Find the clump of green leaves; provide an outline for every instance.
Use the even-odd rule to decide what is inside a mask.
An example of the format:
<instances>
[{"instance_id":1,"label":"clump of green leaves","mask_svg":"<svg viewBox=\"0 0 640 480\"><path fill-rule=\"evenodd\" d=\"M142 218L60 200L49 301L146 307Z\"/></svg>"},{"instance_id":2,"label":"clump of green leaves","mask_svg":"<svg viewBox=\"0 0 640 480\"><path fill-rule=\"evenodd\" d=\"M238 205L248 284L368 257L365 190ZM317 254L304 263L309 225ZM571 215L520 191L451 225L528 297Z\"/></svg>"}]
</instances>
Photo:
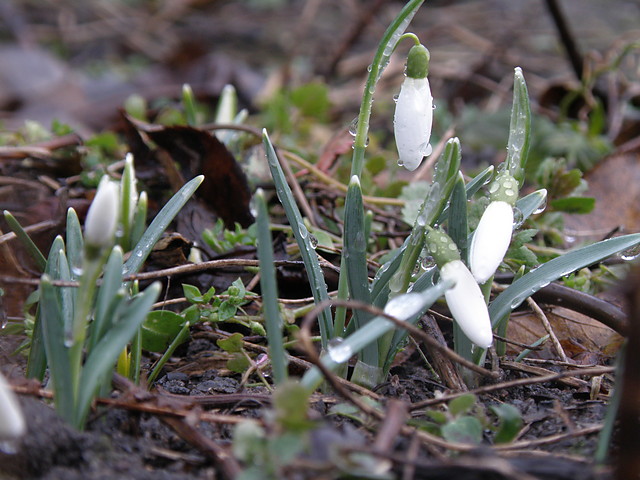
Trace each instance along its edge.
<instances>
[{"instance_id":1,"label":"clump of green leaves","mask_svg":"<svg viewBox=\"0 0 640 480\"><path fill-rule=\"evenodd\" d=\"M251 293L247 292L242 280L238 278L223 292L217 296L214 287L210 287L204 294L195 286L183 283L183 291L186 298L192 305L183 311L182 315L193 324L203 321L209 321L213 323L226 322L240 324L251 330L254 334L265 335L264 326L259 322L257 317L251 317L241 308L250 302ZM238 315L239 311L243 315Z\"/></svg>"},{"instance_id":2,"label":"clump of green leaves","mask_svg":"<svg viewBox=\"0 0 640 480\"><path fill-rule=\"evenodd\" d=\"M236 223L233 230L226 228L223 220L219 218L212 228L206 229L202 232L202 237L205 243L212 248L215 253L224 253L240 246L256 246L256 229L255 224L250 225L247 229L242 228L240 224Z\"/></svg>"},{"instance_id":3,"label":"clump of green leaves","mask_svg":"<svg viewBox=\"0 0 640 480\"><path fill-rule=\"evenodd\" d=\"M514 406L507 404L501 404L489 407L489 411L492 415L488 414L482 404L478 403L477 398L474 394L469 393L457 397L449 402L444 408L426 410L424 414L427 420L419 419L412 421L415 425L450 442L457 443L468 443L478 445L482 443L485 431L493 432L493 443L509 443L516 438L522 427L523 422L520 413Z\"/></svg>"}]
</instances>

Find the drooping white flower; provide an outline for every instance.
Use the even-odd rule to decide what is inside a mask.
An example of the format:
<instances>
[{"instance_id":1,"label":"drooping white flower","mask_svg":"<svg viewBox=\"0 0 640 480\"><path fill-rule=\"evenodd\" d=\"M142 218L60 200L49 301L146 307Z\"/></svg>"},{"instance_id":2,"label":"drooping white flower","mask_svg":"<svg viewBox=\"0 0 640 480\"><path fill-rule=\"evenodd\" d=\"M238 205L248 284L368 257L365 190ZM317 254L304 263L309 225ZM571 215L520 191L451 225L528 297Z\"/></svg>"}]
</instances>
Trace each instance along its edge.
<instances>
[{"instance_id":1,"label":"drooping white flower","mask_svg":"<svg viewBox=\"0 0 640 480\"><path fill-rule=\"evenodd\" d=\"M488 348L492 343L493 339L490 319L484 297L476 281L471 273L461 260L453 260L443 265L440 270L440 275L443 280L450 280L456 283L453 287L445 292L445 298L450 311L454 319L464 333L473 343L482 348Z\"/></svg>"},{"instance_id":2,"label":"drooping white flower","mask_svg":"<svg viewBox=\"0 0 640 480\"><path fill-rule=\"evenodd\" d=\"M416 45L410 50L407 61L406 76L397 99L394 117L394 133L399 156L398 164L403 166L412 172L421 164L423 158L431 154L432 150L430 143L433 115L433 102L429 82L427 78L429 59L428 49L421 45Z\"/></svg>"},{"instance_id":3,"label":"drooping white flower","mask_svg":"<svg viewBox=\"0 0 640 480\"><path fill-rule=\"evenodd\" d=\"M4 377L0 373L0 442L11 441L18 439L26 433L26 425L24 417L18 401L16 397Z\"/></svg>"},{"instance_id":4,"label":"drooping white flower","mask_svg":"<svg viewBox=\"0 0 640 480\"><path fill-rule=\"evenodd\" d=\"M496 271L509 247L511 241L514 217L512 205L503 201L495 201L490 203L483 214L472 239L469 257L469 261L471 272L478 283L485 283Z\"/></svg>"},{"instance_id":5,"label":"drooping white flower","mask_svg":"<svg viewBox=\"0 0 640 480\"><path fill-rule=\"evenodd\" d=\"M99 247L103 247L110 246L116 231L118 221L119 199L119 189L117 184L111 181L105 175L99 185L94 199L89 208L85 221L85 240L87 244Z\"/></svg>"},{"instance_id":6,"label":"drooping white flower","mask_svg":"<svg viewBox=\"0 0 640 480\"><path fill-rule=\"evenodd\" d=\"M411 171L415 170L420 164L423 158L431 154L432 148L429 142L431 134L433 113L432 98L428 78L419 79L407 77L403 83L397 100L394 119L394 131L399 157L399 164Z\"/></svg>"}]
</instances>

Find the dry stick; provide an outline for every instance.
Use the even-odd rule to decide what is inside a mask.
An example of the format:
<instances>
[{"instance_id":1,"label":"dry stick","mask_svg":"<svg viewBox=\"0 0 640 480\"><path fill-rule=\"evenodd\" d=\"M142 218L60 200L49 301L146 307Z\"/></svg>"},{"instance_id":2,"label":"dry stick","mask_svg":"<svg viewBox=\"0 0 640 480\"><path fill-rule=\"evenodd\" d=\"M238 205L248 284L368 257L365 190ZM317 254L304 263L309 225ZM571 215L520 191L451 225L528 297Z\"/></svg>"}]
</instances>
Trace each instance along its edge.
<instances>
[{"instance_id":1,"label":"dry stick","mask_svg":"<svg viewBox=\"0 0 640 480\"><path fill-rule=\"evenodd\" d=\"M447 402L466 393L472 393L477 395L510 388L512 387L540 383L550 382L577 375L595 376L614 372L614 367L601 366L597 367L580 369L576 371L555 373L532 378L524 378L481 387L466 392L447 394L437 398L430 399L415 403L410 406L410 410L415 410Z\"/></svg>"},{"instance_id":2,"label":"dry stick","mask_svg":"<svg viewBox=\"0 0 640 480\"><path fill-rule=\"evenodd\" d=\"M533 299L530 297L526 299L527 303L533 311L535 316L540 320L544 327L546 331L549 335L553 345L556 352L563 362L567 362L568 359L557 337L554 332L548 319L545 313Z\"/></svg>"}]
</instances>

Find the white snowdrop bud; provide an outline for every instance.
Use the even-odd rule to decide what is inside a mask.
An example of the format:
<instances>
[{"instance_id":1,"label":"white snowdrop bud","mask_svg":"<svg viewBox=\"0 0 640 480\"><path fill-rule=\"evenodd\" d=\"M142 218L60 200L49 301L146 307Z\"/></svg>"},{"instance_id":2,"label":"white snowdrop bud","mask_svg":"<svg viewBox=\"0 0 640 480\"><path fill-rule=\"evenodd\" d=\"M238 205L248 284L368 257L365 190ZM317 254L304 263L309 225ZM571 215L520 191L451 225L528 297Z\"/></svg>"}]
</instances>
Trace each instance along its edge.
<instances>
[{"instance_id":1,"label":"white snowdrop bud","mask_svg":"<svg viewBox=\"0 0 640 480\"><path fill-rule=\"evenodd\" d=\"M496 271L509 247L511 241L514 217L512 205L503 201L495 201L490 203L483 214L472 239L469 258L470 269L478 283L485 283Z\"/></svg>"},{"instance_id":2,"label":"white snowdrop bud","mask_svg":"<svg viewBox=\"0 0 640 480\"><path fill-rule=\"evenodd\" d=\"M107 247L111 246L116 230L118 221L119 197L119 192L118 185L110 181L105 175L99 185L94 199L88 211L85 222L85 242L89 245L96 247Z\"/></svg>"},{"instance_id":3,"label":"white snowdrop bud","mask_svg":"<svg viewBox=\"0 0 640 480\"><path fill-rule=\"evenodd\" d=\"M431 154L432 150L430 143L433 115L433 101L427 76L429 63L429 52L423 45L416 45L410 50L407 62L406 76L397 99L394 120L394 131L399 157L399 164L411 171L415 170L420 164L423 158Z\"/></svg>"},{"instance_id":4,"label":"white snowdrop bud","mask_svg":"<svg viewBox=\"0 0 640 480\"><path fill-rule=\"evenodd\" d=\"M449 280L456 282L454 286L445 292L445 299L454 319L464 333L473 343L482 348L488 348L492 343L493 339L490 319L485 301L479 286L471 273L461 260L455 260L445 264L440 270L440 275L443 280Z\"/></svg>"},{"instance_id":5,"label":"white snowdrop bud","mask_svg":"<svg viewBox=\"0 0 640 480\"><path fill-rule=\"evenodd\" d=\"M26 425L24 417L18 401L16 397L4 377L0 373L0 442L12 441L18 439L26 433Z\"/></svg>"}]
</instances>

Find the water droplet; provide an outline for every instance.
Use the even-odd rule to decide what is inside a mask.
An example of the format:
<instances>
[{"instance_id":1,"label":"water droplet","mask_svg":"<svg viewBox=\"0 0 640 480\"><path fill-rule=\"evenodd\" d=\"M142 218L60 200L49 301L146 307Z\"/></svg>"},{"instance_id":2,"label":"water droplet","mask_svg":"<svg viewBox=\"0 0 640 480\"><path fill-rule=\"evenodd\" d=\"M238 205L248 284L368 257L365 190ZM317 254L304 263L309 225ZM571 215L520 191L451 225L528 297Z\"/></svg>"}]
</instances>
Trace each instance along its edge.
<instances>
[{"instance_id":1,"label":"water droplet","mask_svg":"<svg viewBox=\"0 0 640 480\"><path fill-rule=\"evenodd\" d=\"M70 348L74 345L75 341L74 337L72 332L67 332L69 333L65 333L64 344L65 347Z\"/></svg>"},{"instance_id":2,"label":"water droplet","mask_svg":"<svg viewBox=\"0 0 640 480\"><path fill-rule=\"evenodd\" d=\"M255 218L257 218L258 214L258 209L257 209L255 197L253 197L250 202L249 207L251 215Z\"/></svg>"},{"instance_id":3,"label":"water droplet","mask_svg":"<svg viewBox=\"0 0 640 480\"><path fill-rule=\"evenodd\" d=\"M349 128L349 134L355 137L357 133L358 127L358 117L357 117L350 123Z\"/></svg>"},{"instance_id":4,"label":"water droplet","mask_svg":"<svg viewBox=\"0 0 640 480\"><path fill-rule=\"evenodd\" d=\"M71 269L72 274L77 278L82 276L83 272L83 270L81 266L73 266Z\"/></svg>"},{"instance_id":5,"label":"water droplet","mask_svg":"<svg viewBox=\"0 0 640 480\"><path fill-rule=\"evenodd\" d=\"M576 242L576 237L568 235L565 235L564 239L566 244L569 245L570 245Z\"/></svg>"},{"instance_id":6,"label":"water droplet","mask_svg":"<svg viewBox=\"0 0 640 480\"><path fill-rule=\"evenodd\" d=\"M433 105L432 103L432 108L434 111L437 107L435 103Z\"/></svg>"},{"instance_id":7,"label":"water droplet","mask_svg":"<svg viewBox=\"0 0 640 480\"><path fill-rule=\"evenodd\" d=\"M8 323L8 318L3 308L1 311L0 309L0 330L5 329Z\"/></svg>"},{"instance_id":8,"label":"water droplet","mask_svg":"<svg viewBox=\"0 0 640 480\"><path fill-rule=\"evenodd\" d=\"M513 217L514 219L513 224L513 228L515 229L521 226L524 221L524 216L522 212L518 207L514 207L513 212Z\"/></svg>"},{"instance_id":9,"label":"water droplet","mask_svg":"<svg viewBox=\"0 0 640 480\"><path fill-rule=\"evenodd\" d=\"M267 363L268 359L268 355L264 353L260 353L256 358L255 362L256 366L260 366Z\"/></svg>"},{"instance_id":10,"label":"water droplet","mask_svg":"<svg viewBox=\"0 0 640 480\"><path fill-rule=\"evenodd\" d=\"M421 227L424 227L426 224L426 219L425 215L418 215L418 217L416 219L416 224Z\"/></svg>"},{"instance_id":11,"label":"water droplet","mask_svg":"<svg viewBox=\"0 0 640 480\"><path fill-rule=\"evenodd\" d=\"M510 307L512 310L517 308L522 302L524 300L519 299L515 299L511 304Z\"/></svg>"},{"instance_id":12,"label":"water droplet","mask_svg":"<svg viewBox=\"0 0 640 480\"><path fill-rule=\"evenodd\" d=\"M451 243L448 244L448 249L452 251L456 251L457 250L457 246L455 244Z\"/></svg>"},{"instance_id":13,"label":"water droplet","mask_svg":"<svg viewBox=\"0 0 640 480\"><path fill-rule=\"evenodd\" d=\"M489 192L491 193L495 193L499 188L499 185L497 183L493 183L489 188Z\"/></svg>"},{"instance_id":14,"label":"water droplet","mask_svg":"<svg viewBox=\"0 0 640 480\"><path fill-rule=\"evenodd\" d=\"M619 255L621 259L627 261L631 261L636 260L639 256L640 258L640 245L636 245L636 246L630 248L620 253Z\"/></svg>"},{"instance_id":15,"label":"water droplet","mask_svg":"<svg viewBox=\"0 0 640 480\"><path fill-rule=\"evenodd\" d=\"M372 68L372 66L370 63L367 67L367 71L370 72L371 72Z\"/></svg>"},{"instance_id":16,"label":"water droplet","mask_svg":"<svg viewBox=\"0 0 640 480\"><path fill-rule=\"evenodd\" d=\"M421 261L422 268L427 271L430 270L436 266L436 264L435 259L431 256L429 255L422 258Z\"/></svg>"},{"instance_id":17,"label":"water droplet","mask_svg":"<svg viewBox=\"0 0 640 480\"><path fill-rule=\"evenodd\" d=\"M309 234L309 238L310 244L313 249L316 249L318 244L318 240L313 234Z\"/></svg>"},{"instance_id":18,"label":"water droplet","mask_svg":"<svg viewBox=\"0 0 640 480\"><path fill-rule=\"evenodd\" d=\"M393 94L393 99L394 103L397 103L399 98L399 94L395 94L394 96Z\"/></svg>"},{"instance_id":19,"label":"water droplet","mask_svg":"<svg viewBox=\"0 0 640 480\"><path fill-rule=\"evenodd\" d=\"M533 214L539 214L543 212L546 208L547 204L546 200L546 196L543 200L534 211Z\"/></svg>"},{"instance_id":20,"label":"water droplet","mask_svg":"<svg viewBox=\"0 0 640 480\"><path fill-rule=\"evenodd\" d=\"M303 239L307 238L308 234L308 231L306 227L302 221L301 220L298 224L298 230L300 235Z\"/></svg>"},{"instance_id":21,"label":"water droplet","mask_svg":"<svg viewBox=\"0 0 640 480\"><path fill-rule=\"evenodd\" d=\"M505 190L505 195L508 195L506 196L511 197L515 195L515 191L513 189L509 188Z\"/></svg>"},{"instance_id":22,"label":"water droplet","mask_svg":"<svg viewBox=\"0 0 640 480\"><path fill-rule=\"evenodd\" d=\"M398 166L403 167L404 165L404 163L402 159L398 159L398 163L397 161Z\"/></svg>"},{"instance_id":23,"label":"water droplet","mask_svg":"<svg viewBox=\"0 0 640 480\"><path fill-rule=\"evenodd\" d=\"M349 360L354 354L353 350L349 345L344 343L344 339L340 337L335 338L330 340L327 347L327 351L329 356L334 362L339 363L343 363Z\"/></svg>"},{"instance_id":24,"label":"water droplet","mask_svg":"<svg viewBox=\"0 0 640 480\"><path fill-rule=\"evenodd\" d=\"M366 148L369 144L369 142L370 140L368 136L367 137L365 141L364 145Z\"/></svg>"}]
</instances>

